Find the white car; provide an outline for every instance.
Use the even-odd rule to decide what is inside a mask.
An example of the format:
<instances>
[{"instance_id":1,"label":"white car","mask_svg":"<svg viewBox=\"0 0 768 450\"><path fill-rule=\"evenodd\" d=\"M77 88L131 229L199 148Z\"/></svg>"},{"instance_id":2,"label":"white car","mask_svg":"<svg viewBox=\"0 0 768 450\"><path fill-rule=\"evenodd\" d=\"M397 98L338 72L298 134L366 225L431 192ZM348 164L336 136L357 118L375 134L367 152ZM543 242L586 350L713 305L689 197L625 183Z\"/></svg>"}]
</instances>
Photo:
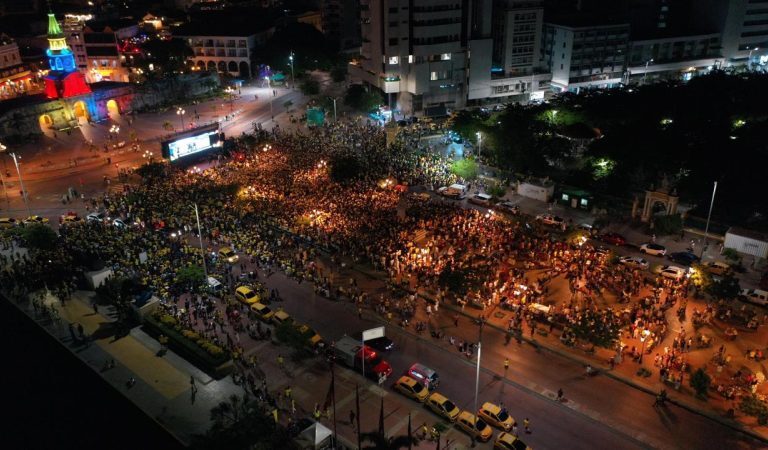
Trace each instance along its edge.
<instances>
[{"instance_id":1,"label":"white car","mask_svg":"<svg viewBox=\"0 0 768 450\"><path fill-rule=\"evenodd\" d=\"M562 225L565 221L564 219L558 216L553 215L549 214L540 214L536 216L536 220L546 225L554 225L558 226Z\"/></svg>"},{"instance_id":2,"label":"white car","mask_svg":"<svg viewBox=\"0 0 768 450\"><path fill-rule=\"evenodd\" d=\"M644 270L648 269L649 265L648 261L643 258L639 257L628 256L624 256L619 258L619 263L635 269L640 269Z\"/></svg>"},{"instance_id":3,"label":"white car","mask_svg":"<svg viewBox=\"0 0 768 450\"><path fill-rule=\"evenodd\" d=\"M103 213L99 212L95 212L91 213L86 216L86 220L90 223L91 222L102 222L106 217L107 216Z\"/></svg>"},{"instance_id":4,"label":"white car","mask_svg":"<svg viewBox=\"0 0 768 450\"><path fill-rule=\"evenodd\" d=\"M680 281L687 273L686 269L676 266L662 266L659 272L659 274L663 277L672 279Z\"/></svg>"},{"instance_id":5,"label":"white car","mask_svg":"<svg viewBox=\"0 0 768 450\"><path fill-rule=\"evenodd\" d=\"M645 243L640 246L640 252L651 255L660 256L664 256L667 251L665 247L661 245L653 243Z\"/></svg>"},{"instance_id":6,"label":"white car","mask_svg":"<svg viewBox=\"0 0 768 450\"><path fill-rule=\"evenodd\" d=\"M476 204L485 206L489 206L491 202L492 198L490 195L482 193L478 193L471 197L470 196L469 202Z\"/></svg>"},{"instance_id":7,"label":"white car","mask_svg":"<svg viewBox=\"0 0 768 450\"><path fill-rule=\"evenodd\" d=\"M752 303L760 305L768 305L768 292L763 290L755 289L743 289L740 294L740 298Z\"/></svg>"},{"instance_id":8,"label":"white car","mask_svg":"<svg viewBox=\"0 0 768 450\"><path fill-rule=\"evenodd\" d=\"M113 226L114 226L120 229L124 229L128 227L128 226L122 219L118 218L117 218L112 221Z\"/></svg>"},{"instance_id":9,"label":"white car","mask_svg":"<svg viewBox=\"0 0 768 450\"><path fill-rule=\"evenodd\" d=\"M519 214L520 210L518 206L510 201L504 201L496 205L496 209L505 212L515 215Z\"/></svg>"}]
</instances>

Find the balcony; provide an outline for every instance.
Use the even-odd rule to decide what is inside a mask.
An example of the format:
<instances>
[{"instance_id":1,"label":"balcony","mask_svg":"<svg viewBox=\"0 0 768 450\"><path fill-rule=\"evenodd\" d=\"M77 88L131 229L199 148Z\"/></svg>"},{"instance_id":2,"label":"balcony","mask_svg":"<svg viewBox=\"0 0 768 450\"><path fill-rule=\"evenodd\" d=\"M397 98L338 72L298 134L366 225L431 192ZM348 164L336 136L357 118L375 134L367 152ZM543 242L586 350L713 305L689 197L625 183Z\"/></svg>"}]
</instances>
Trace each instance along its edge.
<instances>
[{"instance_id":1,"label":"balcony","mask_svg":"<svg viewBox=\"0 0 768 450\"><path fill-rule=\"evenodd\" d=\"M384 76L380 78L380 87L386 94L400 92L400 76Z\"/></svg>"}]
</instances>

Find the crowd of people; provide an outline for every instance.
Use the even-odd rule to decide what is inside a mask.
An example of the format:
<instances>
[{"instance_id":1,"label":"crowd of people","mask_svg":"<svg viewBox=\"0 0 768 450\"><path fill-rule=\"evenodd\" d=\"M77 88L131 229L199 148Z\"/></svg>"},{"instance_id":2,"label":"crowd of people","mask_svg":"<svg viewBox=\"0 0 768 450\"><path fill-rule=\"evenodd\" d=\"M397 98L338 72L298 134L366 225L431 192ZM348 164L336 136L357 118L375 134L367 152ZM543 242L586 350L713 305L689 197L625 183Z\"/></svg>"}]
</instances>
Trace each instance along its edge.
<instances>
[{"instance_id":1,"label":"crowd of people","mask_svg":"<svg viewBox=\"0 0 768 450\"><path fill-rule=\"evenodd\" d=\"M113 190L86 202L89 210L101 210L110 218L121 217L127 226L118 227L106 222L74 224L61 227L61 240L48 264L23 258L4 265L0 281L29 280L14 285L19 292L33 288L35 273L67 292L92 263L102 261L118 275L156 293L171 317L237 356L242 353L239 332L254 331L242 319L249 311L234 300L217 309L217 296L231 300L235 285L254 281L254 273L280 270L300 281L313 281L317 293L330 297L345 297L406 327L418 308L436 311L443 302L481 309L481 321L499 307L510 311L509 333L521 333L525 323L533 334L537 326L562 329L561 340L568 345L584 343L612 348L637 360L642 351L651 354L670 328L664 312L677 305L685 318L687 280L648 279L640 270L611 262L604 252L581 239L561 240L540 225L477 209L455 207L451 202L417 194L407 186L436 187L460 180L449 171L449 160L421 147L405 132L387 147L384 129L376 126L341 121L307 132L261 131L251 145L240 145L226 158L204 170L186 171L170 168L125 191ZM368 263L383 274L391 287L391 296L370 296L355 284L336 281L328 267L348 263ZM653 359L663 376L678 384L686 365L684 343ZM179 272L204 262L209 273L224 283L222 294L212 295L190 284ZM549 291L555 278L565 279L571 296L553 300ZM229 264L216 254L225 245L243 255L239 264ZM620 299L623 310L605 300L608 293ZM354 167L353 173L338 173L341 167ZM199 216L202 248L196 236ZM56 284L50 274L58 274L62 283Z\"/></svg>"}]
</instances>

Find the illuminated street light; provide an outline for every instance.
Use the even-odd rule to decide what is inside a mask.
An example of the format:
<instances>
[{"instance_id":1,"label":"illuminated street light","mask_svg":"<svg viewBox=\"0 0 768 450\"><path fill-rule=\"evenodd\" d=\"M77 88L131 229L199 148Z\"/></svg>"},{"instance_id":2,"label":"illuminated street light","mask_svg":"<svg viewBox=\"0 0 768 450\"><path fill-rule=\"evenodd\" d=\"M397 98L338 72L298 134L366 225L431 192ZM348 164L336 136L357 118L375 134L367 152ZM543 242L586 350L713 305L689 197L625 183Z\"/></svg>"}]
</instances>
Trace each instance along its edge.
<instances>
[{"instance_id":1,"label":"illuminated street light","mask_svg":"<svg viewBox=\"0 0 768 450\"><path fill-rule=\"evenodd\" d=\"M28 213L28 216L32 216L28 201L28 197L27 192L24 186L19 164L17 160L22 158L16 155L16 153L12 152L8 152L8 155L13 159L15 167L17 171L20 186L23 200ZM7 147L0 143L0 152L7 152ZM8 202L7 195L7 191L6 194L6 199ZM5 187L5 183L3 183L4 189Z\"/></svg>"},{"instance_id":2,"label":"illuminated street light","mask_svg":"<svg viewBox=\"0 0 768 450\"><path fill-rule=\"evenodd\" d=\"M650 331L646 329L644 329L641 333L640 338L642 345L641 352L639 360L639 363L642 367L644 352L645 354L645 349L646 341L649 335L650 335Z\"/></svg>"},{"instance_id":3,"label":"illuminated street light","mask_svg":"<svg viewBox=\"0 0 768 450\"><path fill-rule=\"evenodd\" d=\"M643 84L646 84L647 75L648 71L648 67L650 63L654 62L654 59L652 58L648 60L647 60L645 64L645 71L643 75Z\"/></svg>"},{"instance_id":4,"label":"illuminated street light","mask_svg":"<svg viewBox=\"0 0 768 450\"><path fill-rule=\"evenodd\" d=\"M481 132L477 131L476 134L478 142L478 158L480 158L482 149L482 136Z\"/></svg>"},{"instance_id":5,"label":"illuminated street light","mask_svg":"<svg viewBox=\"0 0 768 450\"><path fill-rule=\"evenodd\" d=\"M176 114L180 117L181 127L182 132L184 129L184 121L183 116L184 116L186 112L183 108L179 107L178 108L176 112Z\"/></svg>"},{"instance_id":6,"label":"illuminated street light","mask_svg":"<svg viewBox=\"0 0 768 450\"><path fill-rule=\"evenodd\" d=\"M294 53L292 49L290 52L289 58L291 69L291 81L292 89L295 88L294 69Z\"/></svg>"},{"instance_id":7,"label":"illuminated street light","mask_svg":"<svg viewBox=\"0 0 768 450\"><path fill-rule=\"evenodd\" d=\"M234 89L232 87L229 86L225 89L225 93L227 93L229 98L230 104L230 111L232 114L233 110L234 93Z\"/></svg>"}]
</instances>

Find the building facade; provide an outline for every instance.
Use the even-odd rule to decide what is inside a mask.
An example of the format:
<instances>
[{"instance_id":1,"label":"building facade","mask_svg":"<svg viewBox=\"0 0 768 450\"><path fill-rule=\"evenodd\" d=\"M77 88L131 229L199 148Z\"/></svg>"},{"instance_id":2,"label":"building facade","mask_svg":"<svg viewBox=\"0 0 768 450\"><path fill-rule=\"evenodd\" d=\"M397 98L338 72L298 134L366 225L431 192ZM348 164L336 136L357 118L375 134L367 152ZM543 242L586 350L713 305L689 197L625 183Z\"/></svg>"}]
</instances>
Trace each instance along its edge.
<instances>
[{"instance_id":1,"label":"building facade","mask_svg":"<svg viewBox=\"0 0 768 450\"><path fill-rule=\"evenodd\" d=\"M252 71L252 53L256 43L256 35L223 36L205 36L201 35L187 36L179 36L186 39L194 54L190 59L199 70L217 71L219 73L244 78L250 78Z\"/></svg>"},{"instance_id":2,"label":"building facade","mask_svg":"<svg viewBox=\"0 0 768 450\"><path fill-rule=\"evenodd\" d=\"M360 2L357 0L321 0L321 7L322 29L327 39L343 51L355 49L359 49L361 42L361 33Z\"/></svg>"},{"instance_id":3,"label":"building facade","mask_svg":"<svg viewBox=\"0 0 768 450\"><path fill-rule=\"evenodd\" d=\"M0 99L5 99L21 95L34 89L33 77L30 71L22 62L18 44L11 38L1 33L0 38Z\"/></svg>"},{"instance_id":4,"label":"building facade","mask_svg":"<svg viewBox=\"0 0 768 450\"><path fill-rule=\"evenodd\" d=\"M350 66L350 74L354 80L360 80L383 91L390 106L406 115L420 114L435 115L445 114L447 110L464 107L466 103L468 59L470 35L471 29L461 2L457 0L361 0L361 59ZM490 0L471 2L471 6L483 3L490 5ZM487 40L490 41L490 22L487 26ZM467 16L471 16L471 9L467 9Z\"/></svg>"},{"instance_id":5,"label":"building facade","mask_svg":"<svg viewBox=\"0 0 768 450\"><path fill-rule=\"evenodd\" d=\"M722 53L727 59L727 65L747 65L754 69L757 65L765 67L768 62L768 0L720 0L718 3L722 26Z\"/></svg>"},{"instance_id":6,"label":"building facade","mask_svg":"<svg viewBox=\"0 0 768 450\"><path fill-rule=\"evenodd\" d=\"M586 88L610 88L622 83L627 60L627 50L629 42L629 24L624 23L607 25L598 24L592 25L571 25L563 23L545 23L544 30L542 56L543 62L552 74L551 84L553 89L560 92L565 91L577 92Z\"/></svg>"}]
</instances>

